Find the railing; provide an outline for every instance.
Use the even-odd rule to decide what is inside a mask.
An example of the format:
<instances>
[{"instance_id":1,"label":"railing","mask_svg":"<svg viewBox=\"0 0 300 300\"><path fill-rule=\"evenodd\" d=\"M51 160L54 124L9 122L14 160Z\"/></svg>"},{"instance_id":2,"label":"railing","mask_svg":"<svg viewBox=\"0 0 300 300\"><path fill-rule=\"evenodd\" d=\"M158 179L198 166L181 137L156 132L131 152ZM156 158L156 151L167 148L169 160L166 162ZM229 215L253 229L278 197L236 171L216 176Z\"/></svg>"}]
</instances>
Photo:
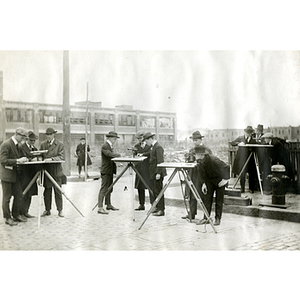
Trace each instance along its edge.
<instances>
[{"instance_id":1,"label":"railing","mask_svg":"<svg viewBox=\"0 0 300 300\"><path fill-rule=\"evenodd\" d=\"M291 179L288 185L287 184L287 189L288 191L293 193L300 194L300 142L289 142L284 145L285 147L288 151L289 159L291 167ZM230 143L228 146L228 162L230 166L230 176L232 177L233 175L231 170L232 170L233 163L237 152L238 146L232 146Z\"/></svg>"}]
</instances>

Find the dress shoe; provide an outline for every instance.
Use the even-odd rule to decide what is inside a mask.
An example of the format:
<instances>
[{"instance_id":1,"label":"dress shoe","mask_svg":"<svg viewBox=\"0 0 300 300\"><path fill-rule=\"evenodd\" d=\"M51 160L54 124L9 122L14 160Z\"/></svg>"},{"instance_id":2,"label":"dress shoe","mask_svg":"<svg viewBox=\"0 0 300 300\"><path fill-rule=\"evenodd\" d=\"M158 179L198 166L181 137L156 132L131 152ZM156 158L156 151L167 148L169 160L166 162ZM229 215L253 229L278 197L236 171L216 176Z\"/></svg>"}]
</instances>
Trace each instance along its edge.
<instances>
[{"instance_id":1,"label":"dress shoe","mask_svg":"<svg viewBox=\"0 0 300 300\"><path fill-rule=\"evenodd\" d=\"M99 208L98 210L98 214L107 214L109 213L102 208Z\"/></svg>"},{"instance_id":2,"label":"dress shoe","mask_svg":"<svg viewBox=\"0 0 300 300\"><path fill-rule=\"evenodd\" d=\"M23 215L19 215L19 216L12 218L15 220L13 221L22 222L27 222L26 216L25 218Z\"/></svg>"},{"instance_id":3,"label":"dress shoe","mask_svg":"<svg viewBox=\"0 0 300 300\"><path fill-rule=\"evenodd\" d=\"M153 216L164 216L165 215L164 211L160 210L158 211L154 213L153 212Z\"/></svg>"},{"instance_id":4,"label":"dress shoe","mask_svg":"<svg viewBox=\"0 0 300 300\"><path fill-rule=\"evenodd\" d=\"M214 224L214 226L216 226L220 225L221 221L220 223L220 219L216 218Z\"/></svg>"},{"instance_id":5,"label":"dress shoe","mask_svg":"<svg viewBox=\"0 0 300 300\"><path fill-rule=\"evenodd\" d=\"M203 218L203 219L200 220L196 222L196 225L203 225L209 223L208 219Z\"/></svg>"},{"instance_id":6,"label":"dress shoe","mask_svg":"<svg viewBox=\"0 0 300 300\"><path fill-rule=\"evenodd\" d=\"M157 213L159 211L156 207L153 211L152 209L152 213Z\"/></svg>"},{"instance_id":7,"label":"dress shoe","mask_svg":"<svg viewBox=\"0 0 300 300\"><path fill-rule=\"evenodd\" d=\"M27 213L23 215L27 218L32 218L36 217L31 215Z\"/></svg>"},{"instance_id":8,"label":"dress shoe","mask_svg":"<svg viewBox=\"0 0 300 300\"><path fill-rule=\"evenodd\" d=\"M44 211L42 215L40 216L42 217L49 216L51 214L50 211L46 211L48 210Z\"/></svg>"},{"instance_id":9,"label":"dress shoe","mask_svg":"<svg viewBox=\"0 0 300 300\"><path fill-rule=\"evenodd\" d=\"M145 210L145 206L141 205L139 207L134 210L138 211Z\"/></svg>"},{"instance_id":10,"label":"dress shoe","mask_svg":"<svg viewBox=\"0 0 300 300\"><path fill-rule=\"evenodd\" d=\"M185 215L187 216L180 217L183 219L190 219L189 215ZM195 217L191 216L191 219L195 219Z\"/></svg>"},{"instance_id":11,"label":"dress shoe","mask_svg":"<svg viewBox=\"0 0 300 300\"><path fill-rule=\"evenodd\" d=\"M113 207L115 206L110 205L105 208L108 210L118 211L120 209Z\"/></svg>"},{"instance_id":12,"label":"dress shoe","mask_svg":"<svg viewBox=\"0 0 300 300\"><path fill-rule=\"evenodd\" d=\"M59 211L58 214L59 217L64 217L63 213L61 212L63 211Z\"/></svg>"},{"instance_id":13,"label":"dress shoe","mask_svg":"<svg viewBox=\"0 0 300 300\"><path fill-rule=\"evenodd\" d=\"M11 218L7 218L5 222L7 224L11 226L14 226L19 224Z\"/></svg>"}]
</instances>

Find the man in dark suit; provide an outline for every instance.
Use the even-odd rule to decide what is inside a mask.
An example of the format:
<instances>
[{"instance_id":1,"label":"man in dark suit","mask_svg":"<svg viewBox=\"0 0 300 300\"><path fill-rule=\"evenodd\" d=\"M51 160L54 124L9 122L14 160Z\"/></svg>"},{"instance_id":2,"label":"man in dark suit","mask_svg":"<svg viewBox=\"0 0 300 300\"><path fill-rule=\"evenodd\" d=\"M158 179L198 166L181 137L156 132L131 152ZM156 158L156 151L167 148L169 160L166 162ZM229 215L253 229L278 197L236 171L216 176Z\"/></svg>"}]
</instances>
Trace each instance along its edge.
<instances>
[{"instance_id":1,"label":"man in dark suit","mask_svg":"<svg viewBox=\"0 0 300 300\"><path fill-rule=\"evenodd\" d=\"M116 174L116 164L111 158L120 157L120 154L114 152L113 149L114 145L119 137L116 132L111 131L106 135L107 139L103 145L101 149L101 159L102 157L101 166L101 187L98 196L98 214L109 214L103 207L103 201L105 196L105 201L106 209L109 210L117 211L118 209L111 205L111 197L112 189L107 193L108 188L113 182L113 175Z\"/></svg>"},{"instance_id":2,"label":"man in dark suit","mask_svg":"<svg viewBox=\"0 0 300 300\"><path fill-rule=\"evenodd\" d=\"M245 191L245 186L246 174L248 171L249 177L249 189L252 194L257 188L257 176L255 163L253 154L246 167L240 177L241 191L243 194ZM232 171L234 174L239 175L246 161L250 154L251 150L247 147L239 147L233 164ZM256 140L253 135L255 132L251 125L244 129L244 135L240 136L230 143L233 146L243 145L250 144L256 144Z\"/></svg>"},{"instance_id":3,"label":"man in dark suit","mask_svg":"<svg viewBox=\"0 0 300 300\"><path fill-rule=\"evenodd\" d=\"M150 202L152 205L156 198L161 191L163 187L163 179L167 174L165 168L161 168L157 167L157 165L164 162L164 150L162 146L153 138L155 134L153 134L150 132L146 132L143 140L146 141L146 144L151 147L150 154L149 163L150 183L150 187L154 193L154 197L150 194ZM156 209L153 213L154 216L165 216L165 207L164 194L157 205Z\"/></svg>"},{"instance_id":4,"label":"man in dark suit","mask_svg":"<svg viewBox=\"0 0 300 300\"><path fill-rule=\"evenodd\" d=\"M54 137L57 131L52 128L47 128L46 133L47 139L40 144L40 150L47 150L47 152L42 154L45 161L64 161L65 157L64 149L64 145ZM45 211L43 212L42 217L51 215L52 197L52 189L54 189L55 197L55 201L58 212L58 217L64 217L62 212L63 208L62 195L61 190L54 186L47 176L45 176L44 181L44 188L45 186L44 195ZM46 169L61 188L62 182L62 177L64 175L61 163L55 163L47 165Z\"/></svg>"},{"instance_id":5,"label":"man in dark suit","mask_svg":"<svg viewBox=\"0 0 300 300\"><path fill-rule=\"evenodd\" d=\"M204 197L203 202L207 210L209 217L211 212L214 192L216 193L216 197L215 220L214 225L216 226L220 225L222 214L223 203L224 197L225 187L228 183L230 178L230 169L228 165L217 157L209 154L207 150L204 146L196 146L195 151L197 164L196 169L201 179L200 181L203 182L202 187L202 191L205 196ZM208 221L205 215L202 220L199 221L195 224L199 225L206 224Z\"/></svg>"},{"instance_id":6,"label":"man in dark suit","mask_svg":"<svg viewBox=\"0 0 300 300\"><path fill-rule=\"evenodd\" d=\"M31 152L31 151L35 151L39 150L33 145L38 137L32 131L28 131L28 138L27 136L26 141L24 144L23 143L21 148L23 152L23 155L27 157L29 161L36 160L36 159ZM28 165L24 166L20 166L21 171L20 175L22 184L22 190L24 191L38 171L36 166L34 165ZM26 217L27 218L31 218L35 217L29 214L29 209L31 202L31 198L33 195L37 195L37 186L36 182L35 182L23 197L23 204L21 208L20 214Z\"/></svg>"},{"instance_id":7,"label":"man in dark suit","mask_svg":"<svg viewBox=\"0 0 300 300\"><path fill-rule=\"evenodd\" d=\"M139 177L136 174L135 181L135 187L138 191L139 205L140 206L134 210L140 211L141 210L145 210L145 191L146 187L145 186ZM133 156L139 155L143 155L143 153L149 153L150 151L150 146L146 144L143 140L144 133L139 131L136 135L138 142L134 147L133 152ZM136 164L136 168L139 173L148 185L150 187L149 163L149 158L148 158L143 161Z\"/></svg>"},{"instance_id":8,"label":"man in dark suit","mask_svg":"<svg viewBox=\"0 0 300 300\"><path fill-rule=\"evenodd\" d=\"M14 135L3 143L0 148L0 176L2 184L3 197L2 202L3 216L6 220L5 223L11 226L17 225L17 222L26 222L27 220L25 217L20 215L20 208L22 204L22 189L20 176L18 170L18 164L23 164L29 160L24 156L22 156L22 152L19 147L23 143L24 143L27 136L27 131L23 128L19 127L16 130ZM12 208L12 213L10 210L10 200L13 195L14 198ZM12 214L13 220L11 217Z\"/></svg>"}]
</instances>

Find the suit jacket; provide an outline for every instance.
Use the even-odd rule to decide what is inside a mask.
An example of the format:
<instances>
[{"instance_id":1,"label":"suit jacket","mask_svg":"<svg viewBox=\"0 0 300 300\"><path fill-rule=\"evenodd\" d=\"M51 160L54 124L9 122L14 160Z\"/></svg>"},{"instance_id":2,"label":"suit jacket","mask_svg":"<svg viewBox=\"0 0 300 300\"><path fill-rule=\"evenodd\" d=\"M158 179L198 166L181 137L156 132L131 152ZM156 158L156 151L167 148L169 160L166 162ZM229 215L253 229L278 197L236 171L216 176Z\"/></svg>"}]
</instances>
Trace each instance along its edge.
<instances>
[{"instance_id":1,"label":"suit jacket","mask_svg":"<svg viewBox=\"0 0 300 300\"><path fill-rule=\"evenodd\" d=\"M16 182L17 178L17 159L21 157L21 151L19 151L18 146L16 146L14 142L11 138L3 142L0 148L0 160L1 164L0 169L0 179L7 182Z\"/></svg>"},{"instance_id":2,"label":"suit jacket","mask_svg":"<svg viewBox=\"0 0 300 300\"><path fill-rule=\"evenodd\" d=\"M160 174L162 178L163 177L167 175L166 169L164 168L157 167L157 165L164 162L164 150L162 146L157 142L156 142L152 148L152 149L150 152L149 169L150 175L150 179L155 179L155 175L158 174Z\"/></svg>"},{"instance_id":3,"label":"suit jacket","mask_svg":"<svg viewBox=\"0 0 300 300\"><path fill-rule=\"evenodd\" d=\"M51 146L47 140L43 141L40 146L40 150L48 150L48 152L43 154L43 159L50 158L54 161L64 161L65 159L64 147L63 143L62 143L55 138ZM46 170L49 172L52 177L56 178L64 176L63 169L61 163L57 163L53 164L50 164L46 166Z\"/></svg>"},{"instance_id":4,"label":"suit jacket","mask_svg":"<svg viewBox=\"0 0 300 300\"><path fill-rule=\"evenodd\" d=\"M108 175L116 174L116 165L114 161L112 161L112 158L119 157L120 155L121 154L114 153L113 150L108 142L106 142L102 145L101 152L102 161L101 164L101 174Z\"/></svg>"},{"instance_id":5,"label":"suit jacket","mask_svg":"<svg viewBox=\"0 0 300 300\"><path fill-rule=\"evenodd\" d=\"M32 179L36 174L40 166L36 165L20 165L19 168L19 172L21 180L22 186L22 188L24 191ZM31 160L35 157L29 152L33 151L37 151L38 149L34 146L33 145L33 149L30 149L27 144L28 143L24 143L21 147L22 152L22 156L26 156L29 160ZM31 195L37 195L37 186L36 181L31 187L29 191L30 196Z\"/></svg>"},{"instance_id":6,"label":"suit jacket","mask_svg":"<svg viewBox=\"0 0 300 300\"><path fill-rule=\"evenodd\" d=\"M149 165L149 158L148 158L143 161L136 164L135 166L137 170L148 185L149 187L150 185ZM137 150L134 150L134 154L136 155L140 153L140 154L147 153L147 152L150 153L150 146L149 146L146 144L143 149L140 143L139 143L134 146L134 148ZM136 174L135 181L135 188L138 189L145 189L145 187L143 183L137 175Z\"/></svg>"},{"instance_id":7,"label":"suit jacket","mask_svg":"<svg viewBox=\"0 0 300 300\"><path fill-rule=\"evenodd\" d=\"M215 185L217 186L219 182L223 179L230 179L230 167L224 162L217 157L212 155L206 154L203 160L198 161L197 168L200 174L201 180L203 182L208 183L206 182L211 182Z\"/></svg>"}]
</instances>

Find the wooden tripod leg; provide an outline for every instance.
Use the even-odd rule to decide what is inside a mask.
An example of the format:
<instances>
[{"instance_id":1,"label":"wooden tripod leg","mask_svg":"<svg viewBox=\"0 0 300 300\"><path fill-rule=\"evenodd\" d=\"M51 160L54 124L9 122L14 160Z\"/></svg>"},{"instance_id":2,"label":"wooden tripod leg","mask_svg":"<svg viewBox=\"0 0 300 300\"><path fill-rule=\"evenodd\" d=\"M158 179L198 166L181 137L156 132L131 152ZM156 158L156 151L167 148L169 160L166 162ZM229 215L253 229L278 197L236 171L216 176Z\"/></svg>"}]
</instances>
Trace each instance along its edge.
<instances>
[{"instance_id":1,"label":"wooden tripod leg","mask_svg":"<svg viewBox=\"0 0 300 300\"><path fill-rule=\"evenodd\" d=\"M249 155L249 156L246 161L237 179L233 186L233 190L234 189L237 183L245 169L253 153L252 151Z\"/></svg>"},{"instance_id":2,"label":"wooden tripod leg","mask_svg":"<svg viewBox=\"0 0 300 300\"><path fill-rule=\"evenodd\" d=\"M197 201L202 209L204 213L204 214L209 222L215 233L217 233L217 232L210 217L206 208L196 188L191 180L189 176L183 168L182 171L185 178L186 182L190 188Z\"/></svg>"},{"instance_id":3,"label":"wooden tripod leg","mask_svg":"<svg viewBox=\"0 0 300 300\"><path fill-rule=\"evenodd\" d=\"M263 193L262 184L262 180L260 174L259 163L258 158L256 153L254 153L254 157L256 168L258 180L260 189L262 196L264 195Z\"/></svg>"},{"instance_id":4,"label":"wooden tripod leg","mask_svg":"<svg viewBox=\"0 0 300 300\"><path fill-rule=\"evenodd\" d=\"M164 193L168 187L175 176L177 172L177 171L176 167L173 172L169 178L167 182L160 192L159 194L153 203L149 211L148 212L146 217L138 229L140 230L152 212L155 208L158 203L162 197Z\"/></svg>"},{"instance_id":5,"label":"wooden tripod leg","mask_svg":"<svg viewBox=\"0 0 300 300\"><path fill-rule=\"evenodd\" d=\"M59 190L72 205L82 216L83 218L84 216L80 211L74 204L67 196L65 193L58 184L52 177L47 170L44 170L44 171L46 175L49 179L54 185L58 190L59 188Z\"/></svg>"}]
</instances>

